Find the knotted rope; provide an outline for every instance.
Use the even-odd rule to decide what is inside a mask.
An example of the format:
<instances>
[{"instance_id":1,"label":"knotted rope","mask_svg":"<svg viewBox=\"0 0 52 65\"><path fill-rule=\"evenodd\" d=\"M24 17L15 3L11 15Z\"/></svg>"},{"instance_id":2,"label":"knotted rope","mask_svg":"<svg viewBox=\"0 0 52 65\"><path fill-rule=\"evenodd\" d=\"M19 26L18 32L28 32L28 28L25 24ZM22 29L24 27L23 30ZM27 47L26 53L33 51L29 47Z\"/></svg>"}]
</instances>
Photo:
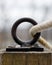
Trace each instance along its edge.
<instances>
[{"instance_id":1,"label":"knotted rope","mask_svg":"<svg viewBox=\"0 0 52 65\"><path fill-rule=\"evenodd\" d=\"M38 32L40 32L52 27L52 21L46 21L48 22L44 22L35 26L33 26L30 30L31 35L33 36ZM38 41L43 45L49 49L51 49L52 51L52 45L46 41L43 37L40 37Z\"/></svg>"}]
</instances>

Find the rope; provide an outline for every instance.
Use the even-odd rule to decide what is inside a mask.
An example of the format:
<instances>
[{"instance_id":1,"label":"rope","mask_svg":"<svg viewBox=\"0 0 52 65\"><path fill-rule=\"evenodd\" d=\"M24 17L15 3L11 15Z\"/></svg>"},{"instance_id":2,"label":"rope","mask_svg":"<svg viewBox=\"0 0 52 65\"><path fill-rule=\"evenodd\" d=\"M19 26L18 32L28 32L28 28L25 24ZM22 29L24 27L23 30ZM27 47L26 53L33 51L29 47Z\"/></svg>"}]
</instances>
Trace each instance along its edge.
<instances>
[{"instance_id":1,"label":"rope","mask_svg":"<svg viewBox=\"0 0 52 65\"><path fill-rule=\"evenodd\" d=\"M34 26L30 29L30 33L34 36L37 32L40 32L52 27L52 21L46 21L48 22L44 22L35 26Z\"/></svg>"},{"instance_id":2,"label":"rope","mask_svg":"<svg viewBox=\"0 0 52 65\"><path fill-rule=\"evenodd\" d=\"M52 21L46 21L48 22L44 22L35 26L33 26L30 30L31 35L33 36L38 32L40 32L52 27ZM39 40L38 40L41 44L47 48L52 50L52 45L46 41L43 37L40 36Z\"/></svg>"},{"instance_id":3,"label":"rope","mask_svg":"<svg viewBox=\"0 0 52 65\"><path fill-rule=\"evenodd\" d=\"M49 49L52 50L52 45L48 42L42 37L40 36L39 40L37 41L39 42L44 46Z\"/></svg>"}]
</instances>

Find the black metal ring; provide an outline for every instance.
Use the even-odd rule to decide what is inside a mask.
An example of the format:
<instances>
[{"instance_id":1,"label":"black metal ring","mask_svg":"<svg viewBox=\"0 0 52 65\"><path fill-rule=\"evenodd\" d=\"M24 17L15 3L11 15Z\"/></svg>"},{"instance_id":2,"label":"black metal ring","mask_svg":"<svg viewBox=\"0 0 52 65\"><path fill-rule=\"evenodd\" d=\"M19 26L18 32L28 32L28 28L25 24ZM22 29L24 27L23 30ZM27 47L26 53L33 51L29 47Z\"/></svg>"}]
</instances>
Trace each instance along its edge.
<instances>
[{"instance_id":1,"label":"black metal ring","mask_svg":"<svg viewBox=\"0 0 52 65\"><path fill-rule=\"evenodd\" d=\"M39 39L40 35L40 32L35 34L33 40L28 42L24 42L18 39L18 37L16 35L16 30L19 24L23 23L21 22L26 22L26 21L34 25L37 25L37 22L30 18L22 18L18 20L14 23L14 24L11 31L13 39L16 40L14 41L20 45L23 45L28 44L26 45L31 45L35 44L35 42Z\"/></svg>"}]
</instances>

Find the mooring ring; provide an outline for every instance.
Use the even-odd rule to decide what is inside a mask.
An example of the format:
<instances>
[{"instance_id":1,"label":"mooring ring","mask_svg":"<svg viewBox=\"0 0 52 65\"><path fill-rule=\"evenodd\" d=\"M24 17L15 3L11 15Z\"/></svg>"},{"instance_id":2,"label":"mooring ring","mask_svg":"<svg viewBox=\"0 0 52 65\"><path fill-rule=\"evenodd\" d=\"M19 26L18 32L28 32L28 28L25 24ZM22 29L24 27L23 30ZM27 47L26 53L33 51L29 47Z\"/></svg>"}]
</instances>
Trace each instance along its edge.
<instances>
[{"instance_id":1,"label":"mooring ring","mask_svg":"<svg viewBox=\"0 0 52 65\"><path fill-rule=\"evenodd\" d=\"M36 43L36 42L39 38L41 33L40 32L35 34L33 39L32 40L28 42L24 42L18 39L18 37L16 35L16 30L19 25L20 24L24 22L28 22L32 24L33 25L37 25L37 22L30 18L22 18L18 20L17 20L12 27L11 34L12 32L12 36L15 42L22 46L22 45L26 45L27 47L27 43L30 47L31 46Z\"/></svg>"}]
</instances>

